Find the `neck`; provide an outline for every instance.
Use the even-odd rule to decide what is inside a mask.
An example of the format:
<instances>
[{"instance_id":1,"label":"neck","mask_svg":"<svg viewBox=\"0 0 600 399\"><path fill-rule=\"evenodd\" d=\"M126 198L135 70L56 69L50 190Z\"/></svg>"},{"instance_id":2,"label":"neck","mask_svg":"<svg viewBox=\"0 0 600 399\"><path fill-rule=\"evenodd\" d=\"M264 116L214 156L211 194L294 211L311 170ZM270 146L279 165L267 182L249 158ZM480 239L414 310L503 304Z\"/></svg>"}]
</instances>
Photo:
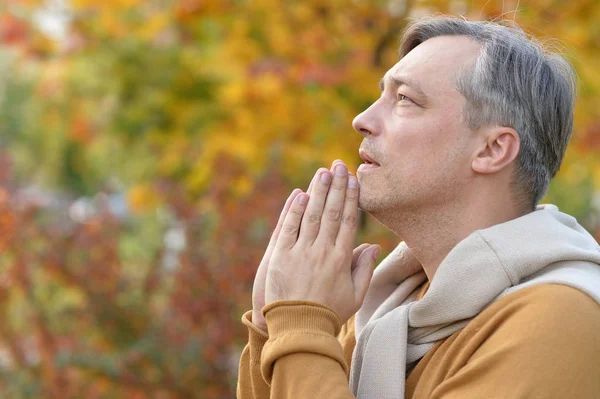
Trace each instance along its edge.
<instances>
[{"instance_id":1,"label":"neck","mask_svg":"<svg viewBox=\"0 0 600 399\"><path fill-rule=\"evenodd\" d=\"M483 204L470 204L466 207L464 202L459 202L436 207L413 209L409 211L395 210L386 214L373 214L373 216L399 236L406 244L421 264L429 280L431 281L439 266L450 251L461 241L477 230L484 229L519 217L525 214L512 206L507 205L512 201L484 201Z\"/></svg>"}]
</instances>

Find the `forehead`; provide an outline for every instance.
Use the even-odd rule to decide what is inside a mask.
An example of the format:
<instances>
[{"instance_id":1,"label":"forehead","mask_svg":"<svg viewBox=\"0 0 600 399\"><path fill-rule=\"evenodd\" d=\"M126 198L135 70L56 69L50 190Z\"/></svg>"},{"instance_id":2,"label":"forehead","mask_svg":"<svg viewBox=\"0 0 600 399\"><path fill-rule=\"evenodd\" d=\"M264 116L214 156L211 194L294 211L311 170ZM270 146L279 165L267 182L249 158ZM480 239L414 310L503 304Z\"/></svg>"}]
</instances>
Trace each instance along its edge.
<instances>
[{"instance_id":1,"label":"forehead","mask_svg":"<svg viewBox=\"0 0 600 399\"><path fill-rule=\"evenodd\" d=\"M405 56L386 73L386 77L405 77L418 83L426 94L433 94L451 90L456 91L455 87L456 77L475 62L480 50L480 44L465 36L441 36L427 40L416 47Z\"/></svg>"}]
</instances>

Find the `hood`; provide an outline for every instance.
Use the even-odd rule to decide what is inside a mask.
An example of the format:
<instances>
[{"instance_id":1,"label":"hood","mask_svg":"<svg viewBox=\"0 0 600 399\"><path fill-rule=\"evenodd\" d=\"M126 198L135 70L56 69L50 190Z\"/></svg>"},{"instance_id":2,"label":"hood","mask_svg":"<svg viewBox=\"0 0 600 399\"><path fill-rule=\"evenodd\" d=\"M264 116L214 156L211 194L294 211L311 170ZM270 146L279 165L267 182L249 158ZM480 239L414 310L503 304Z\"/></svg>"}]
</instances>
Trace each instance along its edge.
<instances>
[{"instance_id":1,"label":"hood","mask_svg":"<svg viewBox=\"0 0 600 399\"><path fill-rule=\"evenodd\" d=\"M510 288L518 285L521 289L526 282L543 275L545 279L534 282L560 283L576 286L595 298L600 304L600 247L593 237L570 215L560 212L556 205L538 205L535 211L521 217L474 232L455 246L441 263L432 280L428 291L422 299L413 305L411 313L412 326L427 325L431 310L436 308L436 322L440 323L439 314L445 308L455 321L458 312L461 318L469 318L479 313L482 307L474 304L491 303L497 297L511 292ZM455 290L448 296L447 288L465 285L468 281L469 290ZM587 280L585 288L581 287L582 276ZM577 280L578 284L568 284L571 279Z\"/></svg>"}]
</instances>

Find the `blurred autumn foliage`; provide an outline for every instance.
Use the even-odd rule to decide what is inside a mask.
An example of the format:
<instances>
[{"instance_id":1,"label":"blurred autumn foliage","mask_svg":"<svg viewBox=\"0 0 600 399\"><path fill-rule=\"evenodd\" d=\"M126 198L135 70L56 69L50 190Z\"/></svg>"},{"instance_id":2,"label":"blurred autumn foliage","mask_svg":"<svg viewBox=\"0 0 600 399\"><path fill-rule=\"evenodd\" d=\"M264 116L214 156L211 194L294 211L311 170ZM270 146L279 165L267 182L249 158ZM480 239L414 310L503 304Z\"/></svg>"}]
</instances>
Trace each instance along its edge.
<instances>
[{"instance_id":1,"label":"blurred autumn foliage","mask_svg":"<svg viewBox=\"0 0 600 399\"><path fill-rule=\"evenodd\" d=\"M516 14L517 1L317 0L170 0L158 1L122 0L2 0L0 7L0 313L0 396L10 398L234 398L238 356L247 336L238 319L249 308L254 274L286 196L296 186L305 188L316 169L339 157L348 162L352 171L359 164L357 150L361 137L352 131L350 121L378 96L377 80L396 62L396 44L408 17L443 12L475 19L513 18L535 36L559 38L580 76L580 92L573 143L546 199L578 218L596 237L600 237L600 37L600 4L596 1L522 0ZM389 252L398 239L365 217L358 241L378 242Z\"/></svg>"}]
</instances>

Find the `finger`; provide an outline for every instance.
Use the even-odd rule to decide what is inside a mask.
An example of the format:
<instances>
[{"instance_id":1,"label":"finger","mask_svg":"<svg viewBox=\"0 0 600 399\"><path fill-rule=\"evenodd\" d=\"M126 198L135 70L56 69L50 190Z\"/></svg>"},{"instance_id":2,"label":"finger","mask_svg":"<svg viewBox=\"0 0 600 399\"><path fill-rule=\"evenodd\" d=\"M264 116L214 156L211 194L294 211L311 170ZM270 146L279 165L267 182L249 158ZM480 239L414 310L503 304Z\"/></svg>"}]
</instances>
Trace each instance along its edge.
<instances>
[{"instance_id":1,"label":"finger","mask_svg":"<svg viewBox=\"0 0 600 399\"><path fill-rule=\"evenodd\" d=\"M340 226L336 239L336 246L339 245L345 248L351 248L354 244L358 227L358 199L359 195L358 182L355 176L348 176L348 184L346 188L346 192Z\"/></svg>"},{"instance_id":2,"label":"finger","mask_svg":"<svg viewBox=\"0 0 600 399\"><path fill-rule=\"evenodd\" d=\"M275 229L270 239L269 247L274 246L276 242L286 216L295 198L303 191L297 188L292 191L292 192L288 198L280 215Z\"/></svg>"},{"instance_id":3,"label":"finger","mask_svg":"<svg viewBox=\"0 0 600 399\"><path fill-rule=\"evenodd\" d=\"M345 163L341 160L338 159L334 160L330 169L330 170L333 174L335 172L335 168L338 163L340 163L344 164ZM352 173L348 172L348 176L352 175L350 174Z\"/></svg>"},{"instance_id":4,"label":"finger","mask_svg":"<svg viewBox=\"0 0 600 399\"><path fill-rule=\"evenodd\" d=\"M320 168L312 179L307 191L305 192L310 196L312 193L312 188L315 182L316 178L322 171L326 170L326 168ZM330 171L333 175L335 167L339 162L343 162L342 160L338 159L334 160L330 169Z\"/></svg>"},{"instance_id":5,"label":"finger","mask_svg":"<svg viewBox=\"0 0 600 399\"><path fill-rule=\"evenodd\" d=\"M335 168L338 163L343 163L341 164L345 163L341 160L339 159L337 159L332 162L332 166L331 166L330 170L333 174L335 172Z\"/></svg>"},{"instance_id":6,"label":"finger","mask_svg":"<svg viewBox=\"0 0 600 399\"><path fill-rule=\"evenodd\" d=\"M342 160L337 159L332 162L332 165L329 170L333 174L335 170L335 166L340 162L344 163L343 162ZM310 196L311 192L312 191L310 191L314 184L315 180L315 178L314 177L309 186L309 190L307 192ZM323 170L326 170L326 168L320 168L315 177Z\"/></svg>"},{"instance_id":7,"label":"finger","mask_svg":"<svg viewBox=\"0 0 600 399\"><path fill-rule=\"evenodd\" d=\"M357 263L360 256L364 250L371 246L371 244L367 243L363 243L354 249L353 252L351 267L351 271L352 271L356 268L358 263Z\"/></svg>"},{"instance_id":8,"label":"finger","mask_svg":"<svg viewBox=\"0 0 600 399\"><path fill-rule=\"evenodd\" d=\"M322 221L323 214L325 203L328 193L331 181L331 174L326 168L318 175L313 187L313 191L302 218L300 231L298 241L310 245L314 242L319 232Z\"/></svg>"},{"instance_id":9,"label":"finger","mask_svg":"<svg viewBox=\"0 0 600 399\"><path fill-rule=\"evenodd\" d=\"M356 269L352 273L352 278L355 290L355 297L356 305L358 306L362 305L370 283L379 253L381 248L377 245L373 245L362 252L358 260Z\"/></svg>"},{"instance_id":10,"label":"finger","mask_svg":"<svg viewBox=\"0 0 600 399\"><path fill-rule=\"evenodd\" d=\"M302 218L307 204L309 200L309 196L304 193L300 193L292 203L288 212L285 218L275 247L281 249L290 249L296 244Z\"/></svg>"},{"instance_id":11,"label":"finger","mask_svg":"<svg viewBox=\"0 0 600 399\"><path fill-rule=\"evenodd\" d=\"M287 200L283 208L276 226L271 236L266 250L260 263L258 267L257 274L254 281L258 280L262 281L265 277L267 272L267 266L275 246L281 229L285 218L293 201L294 201L298 194L302 193L302 190L296 188L290 195Z\"/></svg>"},{"instance_id":12,"label":"finger","mask_svg":"<svg viewBox=\"0 0 600 399\"><path fill-rule=\"evenodd\" d=\"M340 162L335 166L335 173L329 189L322 217L321 224L318 235L318 239L324 239L330 242L334 243L339 230L342 214L344 207L344 202L346 194L346 189L348 178L348 172L346 166Z\"/></svg>"},{"instance_id":13,"label":"finger","mask_svg":"<svg viewBox=\"0 0 600 399\"><path fill-rule=\"evenodd\" d=\"M310 196L312 196L312 191L314 186L318 180L321 173L327 170L326 168L319 168L313 177L313 178L310 183L307 191L305 192Z\"/></svg>"}]
</instances>

